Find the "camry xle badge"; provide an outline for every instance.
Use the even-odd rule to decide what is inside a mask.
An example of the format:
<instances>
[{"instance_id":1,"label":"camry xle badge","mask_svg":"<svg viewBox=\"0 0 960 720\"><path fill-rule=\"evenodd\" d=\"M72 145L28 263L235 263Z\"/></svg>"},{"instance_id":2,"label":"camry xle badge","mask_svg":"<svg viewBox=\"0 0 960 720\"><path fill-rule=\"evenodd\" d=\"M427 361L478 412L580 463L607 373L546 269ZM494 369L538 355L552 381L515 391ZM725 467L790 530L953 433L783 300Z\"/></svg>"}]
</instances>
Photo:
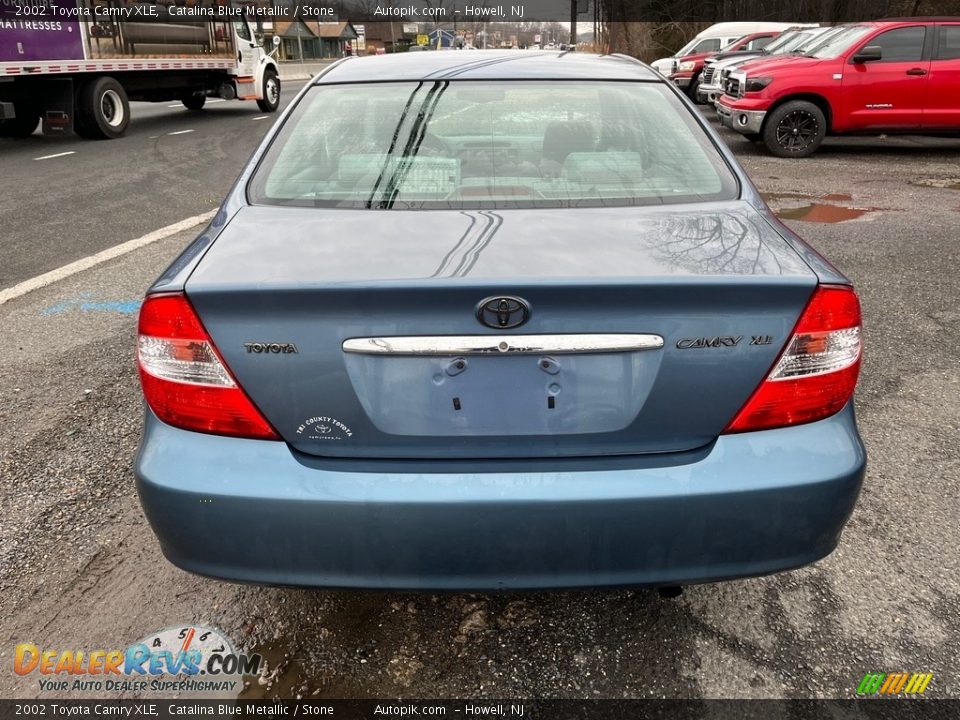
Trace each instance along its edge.
<instances>
[{"instance_id":1,"label":"camry xle badge","mask_svg":"<svg viewBox=\"0 0 960 720\"><path fill-rule=\"evenodd\" d=\"M500 329L506 329L518 327L528 320L530 313L528 304L523 300L517 297L507 296L499 296L483 299L477 307L476 314L479 321L489 327Z\"/></svg>"},{"instance_id":2,"label":"camry xle badge","mask_svg":"<svg viewBox=\"0 0 960 720\"><path fill-rule=\"evenodd\" d=\"M740 341L743 336L719 336L715 337L684 338L677 341L676 346L679 349L699 349L706 348L735 347Z\"/></svg>"}]
</instances>

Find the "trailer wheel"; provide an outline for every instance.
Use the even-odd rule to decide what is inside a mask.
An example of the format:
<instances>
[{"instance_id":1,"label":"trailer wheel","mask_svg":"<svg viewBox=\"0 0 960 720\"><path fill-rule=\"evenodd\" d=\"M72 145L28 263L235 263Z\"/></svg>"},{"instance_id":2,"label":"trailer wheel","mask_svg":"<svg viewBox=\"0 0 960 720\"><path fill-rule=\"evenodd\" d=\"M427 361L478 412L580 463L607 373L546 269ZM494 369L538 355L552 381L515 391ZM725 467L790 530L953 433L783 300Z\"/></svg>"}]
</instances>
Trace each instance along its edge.
<instances>
[{"instance_id":1,"label":"trailer wheel","mask_svg":"<svg viewBox=\"0 0 960 720\"><path fill-rule=\"evenodd\" d=\"M32 134L38 125L40 118L40 113L38 109L23 102L15 102L15 119L0 121L0 137L6 137L10 138L19 137L26 137Z\"/></svg>"},{"instance_id":2,"label":"trailer wheel","mask_svg":"<svg viewBox=\"0 0 960 720\"><path fill-rule=\"evenodd\" d=\"M264 112L274 112L278 109L280 102L280 93L281 89L280 80L275 72L271 69L267 69L264 74L263 81L263 99L257 100L258 107Z\"/></svg>"},{"instance_id":3,"label":"trailer wheel","mask_svg":"<svg viewBox=\"0 0 960 720\"><path fill-rule=\"evenodd\" d=\"M99 77L89 81L80 88L76 128L79 135L97 139L110 139L118 137L124 133L129 122L130 114L129 102L123 86L112 77Z\"/></svg>"},{"instance_id":4,"label":"trailer wheel","mask_svg":"<svg viewBox=\"0 0 960 720\"><path fill-rule=\"evenodd\" d=\"M206 96L198 94L190 94L182 97L181 100L184 106L188 109L194 111L199 111L205 106Z\"/></svg>"}]
</instances>

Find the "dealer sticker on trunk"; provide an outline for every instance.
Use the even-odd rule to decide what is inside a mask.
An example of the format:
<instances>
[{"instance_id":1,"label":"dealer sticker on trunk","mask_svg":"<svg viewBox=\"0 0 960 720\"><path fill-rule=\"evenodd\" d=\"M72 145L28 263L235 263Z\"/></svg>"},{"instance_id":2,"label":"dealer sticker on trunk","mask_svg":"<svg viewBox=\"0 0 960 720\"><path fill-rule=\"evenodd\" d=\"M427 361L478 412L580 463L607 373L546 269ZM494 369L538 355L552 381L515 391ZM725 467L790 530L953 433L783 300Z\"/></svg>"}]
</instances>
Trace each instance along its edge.
<instances>
[{"instance_id":1,"label":"dealer sticker on trunk","mask_svg":"<svg viewBox=\"0 0 960 720\"><path fill-rule=\"evenodd\" d=\"M298 426L296 433L304 438L314 440L342 440L351 438L353 433L351 429L343 423L335 418L327 416L314 416Z\"/></svg>"}]
</instances>

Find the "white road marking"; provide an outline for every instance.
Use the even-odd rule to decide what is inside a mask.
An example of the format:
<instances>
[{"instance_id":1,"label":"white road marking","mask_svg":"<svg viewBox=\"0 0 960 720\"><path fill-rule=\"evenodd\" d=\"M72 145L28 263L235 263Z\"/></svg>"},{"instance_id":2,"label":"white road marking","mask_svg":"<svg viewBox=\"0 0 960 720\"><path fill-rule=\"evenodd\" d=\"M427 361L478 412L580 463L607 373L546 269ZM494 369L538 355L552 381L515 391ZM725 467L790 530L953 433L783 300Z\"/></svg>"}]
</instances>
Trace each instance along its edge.
<instances>
[{"instance_id":1,"label":"white road marking","mask_svg":"<svg viewBox=\"0 0 960 720\"><path fill-rule=\"evenodd\" d=\"M158 136L154 135L156 136L149 136L148 139L156 139L160 136Z\"/></svg>"},{"instance_id":2,"label":"white road marking","mask_svg":"<svg viewBox=\"0 0 960 720\"><path fill-rule=\"evenodd\" d=\"M194 131L193 129L188 129L184 130L167 133L167 135L178 135L195 132Z\"/></svg>"},{"instance_id":3,"label":"white road marking","mask_svg":"<svg viewBox=\"0 0 960 720\"><path fill-rule=\"evenodd\" d=\"M43 156L35 158L33 160L43 160L50 159L67 156L75 154L76 151L68 151L65 152Z\"/></svg>"},{"instance_id":4,"label":"white road marking","mask_svg":"<svg viewBox=\"0 0 960 720\"><path fill-rule=\"evenodd\" d=\"M175 104L170 104L166 106L169 108L173 108L182 107L182 103L177 103Z\"/></svg>"},{"instance_id":5,"label":"white road marking","mask_svg":"<svg viewBox=\"0 0 960 720\"><path fill-rule=\"evenodd\" d=\"M100 264L209 221L217 212L213 210L202 214L186 218L176 223L160 228L140 237L122 243L22 282L12 287L0 291L0 305L33 291L42 288Z\"/></svg>"},{"instance_id":6,"label":"white road marking","mask_svg":"<svg viewBox=\"0 0 960 720\"><path fill-rule=\"evenodd\" d=\"M255 121L265 119L271 116L267 115L262 115L264 116L259 116L252 118Z\"/></svg>"}]
</instances>

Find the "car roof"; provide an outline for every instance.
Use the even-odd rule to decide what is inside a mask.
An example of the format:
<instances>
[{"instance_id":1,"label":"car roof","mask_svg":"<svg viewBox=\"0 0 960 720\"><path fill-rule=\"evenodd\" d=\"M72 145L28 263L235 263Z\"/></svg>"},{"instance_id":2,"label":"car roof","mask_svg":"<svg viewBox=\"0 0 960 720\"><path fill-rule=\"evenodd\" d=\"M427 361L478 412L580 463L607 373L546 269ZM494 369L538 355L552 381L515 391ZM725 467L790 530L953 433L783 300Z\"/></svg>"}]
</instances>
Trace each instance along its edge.
<instances>
[{"instance_id":1,"label":"car roof","mask_svg":"<svg viewBox=\"0 0 960 720\"><path fill-rule=\"evenodd\" d=\"M597 55L579 52L498 50L484 50L467 52L450 50L408 54L404 53L350 58L332 65L315 80L315 84L358 82L433 80L545 79L552 80L627 80L657 82L665 82L664 78L648 66L631 57L620 55Z\"/></svg>"}]
</instances>

